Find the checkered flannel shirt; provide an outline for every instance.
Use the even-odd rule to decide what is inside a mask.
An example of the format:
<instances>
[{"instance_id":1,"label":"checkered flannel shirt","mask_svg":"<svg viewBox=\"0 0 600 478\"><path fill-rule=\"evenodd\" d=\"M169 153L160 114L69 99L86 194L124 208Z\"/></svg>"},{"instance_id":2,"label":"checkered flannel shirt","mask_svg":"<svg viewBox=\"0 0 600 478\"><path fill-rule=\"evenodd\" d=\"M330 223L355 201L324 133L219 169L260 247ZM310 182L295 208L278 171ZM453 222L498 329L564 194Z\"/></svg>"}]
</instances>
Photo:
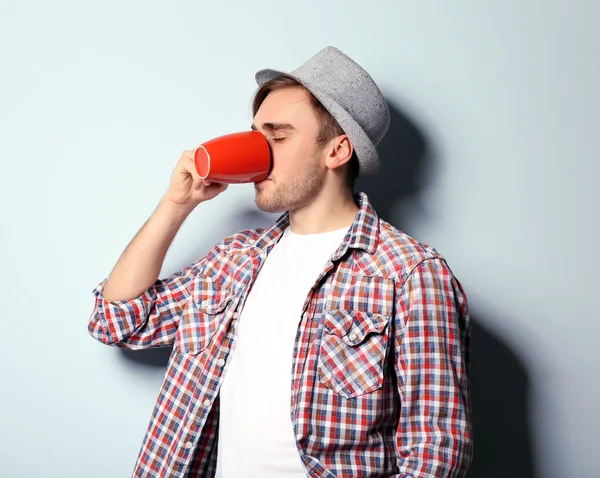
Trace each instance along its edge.
<instances>
[{"instance_id":1,"label":"checkered flannel shirt","mask_svg":"<svg viewBox=\"0 0 600 478\"><path fill-rule=\"evenodd\" d=\"M470 347L470 325L466 294L441 255L378 218L365 193L356 194L360 209L342 244L326 264L306 299L294 347L290 410L298 452L309 477L437 477L464 476L472 458L470 397L468 375ZM88 324L89 333L103 344L135 350L173 345L162 386L138 455L132 477L214 477L216 464L220 387L234 351L236 324L245 300L265 258L290 222L286 213L271 228L241 231L216 245L207 255L166 279L159 279L151 288L132 300L108 302L101 295L106 279L95 287L95 306Z\"/></svg>"}]
</instances>

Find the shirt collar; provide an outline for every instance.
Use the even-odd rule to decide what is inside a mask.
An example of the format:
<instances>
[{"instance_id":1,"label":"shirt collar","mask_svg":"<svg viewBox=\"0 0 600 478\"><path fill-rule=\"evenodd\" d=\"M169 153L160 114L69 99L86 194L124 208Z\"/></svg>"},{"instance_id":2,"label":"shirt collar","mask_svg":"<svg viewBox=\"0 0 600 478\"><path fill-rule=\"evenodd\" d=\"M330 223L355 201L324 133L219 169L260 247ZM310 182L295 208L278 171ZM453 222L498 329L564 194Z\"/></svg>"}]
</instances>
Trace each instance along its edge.
<instances>
[{"instance_id":1,"label":"shirt collar","mask_svg":"<svg viewBox=\"0 0 600 478\"><path fill-rule=\"evenodd\" d=\"M357 192L354 197L359 209L345 237L343 242L335 253L332 259L337 260L345 254L348 248L361 249L371 254L375 253L379 240L379 219L366 194L362 192ZM289 213L287 212L279 217L273 226L263 231L259 237L254 243L251 248L258 253L265 251L269 251L276 244L287 227L289 227Z\"/></svg>"}]
</instances>

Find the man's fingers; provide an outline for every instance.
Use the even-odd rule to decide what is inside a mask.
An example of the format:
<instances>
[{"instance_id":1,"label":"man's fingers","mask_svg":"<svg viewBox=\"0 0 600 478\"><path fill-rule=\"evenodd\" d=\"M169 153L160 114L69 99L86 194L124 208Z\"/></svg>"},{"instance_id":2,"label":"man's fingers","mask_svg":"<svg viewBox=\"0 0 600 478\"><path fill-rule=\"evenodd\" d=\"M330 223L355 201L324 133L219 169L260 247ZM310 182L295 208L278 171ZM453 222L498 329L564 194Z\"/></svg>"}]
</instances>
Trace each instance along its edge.
<instances>
[{"instance_id":1,"label":"man's fingers","mask_svg":"<svg viewBox=\"0 0 600 478\"><path fill-rule=\"evenodd\" d=\"M182 160L184 158L188 160L193 162L194 161L195 153L195 149L193 150L184 150L181 155Z\"/></svg>"}]
</instances>

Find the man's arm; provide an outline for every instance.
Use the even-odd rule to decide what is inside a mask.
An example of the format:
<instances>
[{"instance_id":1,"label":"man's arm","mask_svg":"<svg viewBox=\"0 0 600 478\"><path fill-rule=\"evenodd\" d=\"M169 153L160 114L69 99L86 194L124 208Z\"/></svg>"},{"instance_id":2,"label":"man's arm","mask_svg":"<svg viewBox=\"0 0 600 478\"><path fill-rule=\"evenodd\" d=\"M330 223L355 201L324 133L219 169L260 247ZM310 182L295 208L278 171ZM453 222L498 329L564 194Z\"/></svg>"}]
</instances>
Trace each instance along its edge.
<instances>
[{"instance_id":1,"label":"man's arm","mask_svg":"<svg viewBox=\"0 0 600 478\"><path fill-rule=\"evenodd\" d=\"M398 293L394 356L401 404L400 418L396 434L397 461L401 477L464 477L472 461L472 435L468 372L470 356L470 322L466 295L443 259L435 257L423 261L416 266Z\"/></svg>"},{"instance_id":2,"label":"man's arm","mask_svg":"<svg viewBox=\"0 0 600 478\"><path fill-rule=\"evenodd\" d=\"M153 214L128 245L109 276L94 289L95 305L88 324L88 331L96 339L106 344L129 348L144 348L169 345L173 343L183 306L189 295L189 285L194 277L201 274L204 258L164 280L158 278L166 253L179 229L192 210L199 204L215 197L226 189L226 185L203 181L195 170L192 151L185 151L180 158L173 173L168 190Z\"/></svg>"},{"instance_id":3,"label":"man's arm","mask_svg":"<svg viewBox=\"0 0 600 478\"><path fill-rule=\"evenodd\" d=\"M175 236L190 212L163 199L152 215L131 241L123 252L103 287L103 296L108 301L125 301L133 299L152 286L157 279L163 264L167 252Z\"/></svg>"}]
</instances>

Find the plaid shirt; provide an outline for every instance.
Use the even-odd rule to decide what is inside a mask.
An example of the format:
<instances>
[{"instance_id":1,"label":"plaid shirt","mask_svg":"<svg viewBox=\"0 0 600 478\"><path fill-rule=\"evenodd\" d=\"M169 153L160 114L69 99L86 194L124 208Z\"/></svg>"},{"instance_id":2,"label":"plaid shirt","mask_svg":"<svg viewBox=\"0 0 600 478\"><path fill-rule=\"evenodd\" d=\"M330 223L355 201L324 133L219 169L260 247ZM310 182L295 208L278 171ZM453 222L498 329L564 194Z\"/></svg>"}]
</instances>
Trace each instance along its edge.
<instances>
[{"instance_id":1,"label":"plaid shirt","mask_svg":"<svg viewBox=\"0 0 600 478\"><path fill-rule=\"evenodd\" d=\"M294 347L290 410L297 447L308 477L401 477L464 476L472 457L470 400L468 376L470 327L466 295L442 256L434 249L420 243L378 218L365 195L359 192L357 199L360 209L342 244L329 260L306 298ZM140 296L132 300L108 302L102 297L103 280L95 289L95 305L88 327L91 336L103 343L132 350L174 345L163 382L133 473L134 477L214 477L216 463L220 386L235 348L235 326L250 288L265 258L290 222L286 213L269 229L242 231L222 241L205 256L178 273L157 282Z\"/></svg>"}]
</instances>

